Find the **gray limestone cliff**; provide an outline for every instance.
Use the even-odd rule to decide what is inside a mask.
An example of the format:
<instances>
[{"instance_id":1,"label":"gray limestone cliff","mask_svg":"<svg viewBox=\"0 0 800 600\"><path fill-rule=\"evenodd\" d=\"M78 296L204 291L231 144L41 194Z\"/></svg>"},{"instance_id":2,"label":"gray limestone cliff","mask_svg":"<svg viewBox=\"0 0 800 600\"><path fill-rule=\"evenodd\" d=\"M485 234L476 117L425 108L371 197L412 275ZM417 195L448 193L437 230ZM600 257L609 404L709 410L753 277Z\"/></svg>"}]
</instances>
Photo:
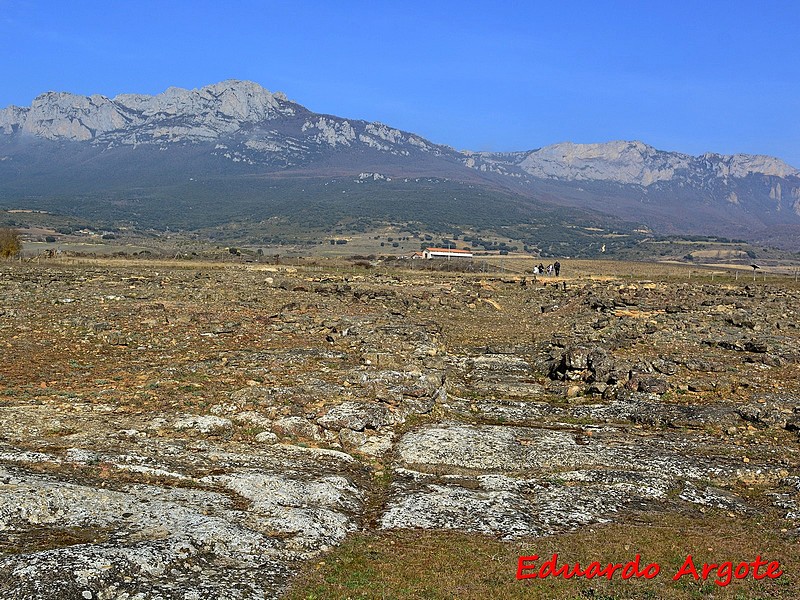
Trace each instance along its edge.
<instances>
[{"instance_id":1,"label":"gray limestone cliff","mask_svg":"<svg viewBox=\"0 0 800 600\"><path fill-rule=\"evenodd\" d=\"M228 80L198 89L189 90L173 87L158 95L122 94L110 99L101 95L84 96L63 92L47 92L34 99L30 107L11 106L0 111L0 133L26 135L49 140L91 142L98 145L121 145L215 142L237 133L245 138L241 147L232 149L223 143L218 149L224 157L239 162L259 162L257 154L282 155L288 164L316 148L362 147L404 157L419 153L447 154L471 168L510 176L571 181L605 181L646 186L679 178L743 178L752 173L783 178L800 176L800 171L773 157L737 154L731 156L709 153L697 157L675 152L661 151L639 141L617 141L593 144L561 143L526 152L502 153L457 153L448 147L435 145L414 134L403 132L380 123L371 123L312 113L280 92L272 93L255 82Z\"/></svg>"},{"instance_id":2,"label":"gray limestone cliff","mask_svg":"<svg viewBox=\"0 0 800 600\"><path fill-rule=\"evenodd\" d=\"M84 96L61 92L49 92L37 97L29 108L10 107L0 111L0 130L8 134L17 131L52 140L89 141L113 134L124 142L133 142L137 132L146 132L155 138L212 139L240 128L245 123L256 123L295 113L295 105L280 93L273 94L256 83L230 80L195 90L188 90L172 87L157 96L125 94L110 99L100 95ZM179 123L170 122L181 118Z\"/></svg>"},{"instance_id":3,"label":"gray limestone cliff","mask_svg":"<svg viewBox=\"0 0 800 600\"><path fill-rule=\"evenodd\" d=\"M110 99L101 95L84 96L63 92L49 92L36 97L30 107L11 106L0 111L0 133L33 137L54 141L90 142L99 146L153 144L163 146L176 143L220 142L219 154L235 162L256 163L263 162L263 154L280 158L287 164L296 164L316 150L361 145L391 154L408 156L412 152L441 153L443 148L429 143L418 136L399 131L380 123L369 123L316 114L291 101L281 92L272 93L255 82L229 80L197 89L189 90L173 87L158 95L122 94ZM234 147L228 146L232 135L235 139Z\"/></svg>"},{"instance_id":4,"label":"gray limestone cliff","mask_svg":"<svg viewBox=\"0 0 800 600\"><path fill-rule=\"evenodd\" d=\"M756 174L779 177L800 176L800 171L774 157L759 155L723 155L712 153L694 156L676 152L665 152L638 141L614 141L605 143L589 144L561 143L526 152L476 155L497 170L517 167L530 176L537 178L576 181L612 181L617 183L649 186L657 182L669 181L679 178L717 177L722 178L743 178L751 174Z\"/></svg>"},{"instance_id":5,"label":"gray limestone cliff","mask_svg":"<svg viewBox=\"0 0 800 600\"><path fill-rule=\"evenodd\" d=\"M104 145L153 143L208 142L255 127L257 131L247 131L245 147L229 153L231 158L251 162L248 151L296 154L311 146L336 147L362 146L392 154L407 156L416 151L451 154L470 168L520 177L574 181L607 181L645 186L683 176L703 175L724 178L742 178L752 173L779 177L800 176L800 171L773 157L737 154L731 156L709 153L697 157L675 152L661 151L639 141L616 141L592 144L559 143L531 151L508 153L456 153L446 146L437 146L416 135L397 130L380 123L369 123L316 114L291 101L281 92L272 93L255 82L229 80L197 89L189 90L173 87L158 95L122 94L110 99L101 95L83 96L65 92L48 92L35 98L30 107L11 106L0 110L0 132L7 135L20 134L51 140L86 141ZM276 131L272 124L299 117L297 131Z\"/></svg>"}]
</instances>

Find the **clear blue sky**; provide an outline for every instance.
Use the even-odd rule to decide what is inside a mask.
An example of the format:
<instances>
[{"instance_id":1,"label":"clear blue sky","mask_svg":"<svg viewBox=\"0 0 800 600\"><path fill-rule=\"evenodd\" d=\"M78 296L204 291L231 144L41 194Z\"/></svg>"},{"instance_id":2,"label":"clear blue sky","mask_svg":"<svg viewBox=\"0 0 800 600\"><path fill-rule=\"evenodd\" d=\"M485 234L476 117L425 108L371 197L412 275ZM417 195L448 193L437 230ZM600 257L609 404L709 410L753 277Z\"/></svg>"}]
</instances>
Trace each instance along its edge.
<instances>
[{"instance_id":1,"label":"clear blue sky","mask_svg":"<svg viewBox=\"0 0 800 600\"><path fill-rule=\"evenodd\" d=\"M531 149L562 141L599 142L617 139L640 140L662 149L698 154L703 152L773 154L800 168L800 1L680 0L636 1L520 1L474 2L470 0L345 1L69 0L0 0L0 106L29 104L36 95L51 90L111 96L126 92L156 94L171 86L194 88L230 78L251 79L314 110L345 117L379 121L461 149L502 151Z\"/></svg>"}]
</instances>

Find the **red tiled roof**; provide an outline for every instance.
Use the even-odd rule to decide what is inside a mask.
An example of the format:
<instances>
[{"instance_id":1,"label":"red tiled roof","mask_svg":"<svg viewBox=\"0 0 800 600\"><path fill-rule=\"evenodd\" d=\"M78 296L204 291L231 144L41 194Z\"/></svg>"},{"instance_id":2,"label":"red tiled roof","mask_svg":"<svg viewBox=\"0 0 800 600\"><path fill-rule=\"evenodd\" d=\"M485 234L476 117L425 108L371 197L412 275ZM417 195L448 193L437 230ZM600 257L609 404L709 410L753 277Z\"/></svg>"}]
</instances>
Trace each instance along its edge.
<instances>
[{"instance_id":1,"label":"red tiled roof","mask_svg":"<svg viewBox=\"0 0 800 600\"><path fill-rule=\"evenodd\" d=\"M452 248L448 249L449 248L438 248L430 247L425 250L429 252L436 252L457 253L471 253L471 251Z\"/></svg>"}]
</instances>

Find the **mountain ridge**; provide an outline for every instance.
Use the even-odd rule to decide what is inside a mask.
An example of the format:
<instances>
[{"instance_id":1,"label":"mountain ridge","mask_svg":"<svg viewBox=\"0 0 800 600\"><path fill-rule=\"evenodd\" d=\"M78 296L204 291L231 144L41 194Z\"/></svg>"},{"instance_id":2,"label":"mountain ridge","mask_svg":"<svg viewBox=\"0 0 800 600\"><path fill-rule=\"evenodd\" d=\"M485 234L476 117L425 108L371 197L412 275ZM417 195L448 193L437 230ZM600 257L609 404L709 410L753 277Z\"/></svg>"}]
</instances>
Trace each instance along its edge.
<instances>
[{"instance_id":1,"label":"mountain ridge","mask_svg":"<svg viewBox=\"0 0 800 600\"><path fill-rule=\"evenodd\" d=\"M279 92L272 92L252 81L228 80L193 90L171 87L157 95L131 94L82 96L65 92L47 92L36 97L29 107L10 106L0 110L0 200L16 205L27 197L66 207L82 192L99 198L112 192L122 199L127 189L146 187L152 197L172 198L163 188L212 172L218 179L218 189L225 190L224 181L301 177L319 178L356 176L363 172L398 178L437 177L519 197L514 203L528 203L533 213L542 205L569 207L639 222L658 232L748 236L754 240L770 242L770 228L780 229L783 241L794 227L800 228L800 171L775 157L743 154L725 155L709 152L699 156L659 150L641 141L615 141L593 144L564 142L526 151L497 153L460 151L385 124L313 112ZM459 223L459 204L440 201L439 211L451 211L453 224ZM379 202L389 204L399 201L379 185L374 190ZM160 151L164 167L149 155L130 151L146 147ZM254 184L248 194L261 194ZM224 200L237 203L235 193Z\"/></svg>"},{"instance_id":2,"label":"mountain ridge","mask_svg":"<svg viewBox=\"0 0 800 600\"><path fill-rule=\"evenodd\" d=\"M208 140L240 129L243 123L254 124L285 116L294 116L297 111L314 114L279 91L273 93L256 82L231 79L192 90L172 86L160 94L152 95L126 93L110 98L98 94L83 96L66 92L47 92L36 97L30 107L11 106L0 110L0 130L7 134L19 131L52 140L89 141L103 142L106 135L139 126L151 125L151 119L161 121L165 117L200 116L208 128L182 132L186 139ZM721 176L743 177L750 173L779 176L800 175L800 171L778 158L766 155L740 153L729 155L710 152L697 156L679 152L659 150L641 141L612 140L608 142L586 143L561 142L530 150L494 153L465 150L459 153L469 157L524 156L519 163L528 174L557 177L556 173L537 166L537 162L565 162L569 165L594 160L624 161L636 153L640 159L669 155L684 165L689 161L709 160L730 166ZM316 125L332 145L355 139L351 127L331 128L325 121L325 115L320 115L322 122ZM409 134L377 122L372 122L373 132L386 141L390 141L400 133ZM161 141L182 141L179 130L166 137ZM411 134L412 143L422 145L423 137ZM121 138L122 143L138 143L132 139ZM649 185L654 179L644 178L644 185ZM80 117L89 117L89 123L84 123ZM213 113L208 103L216 103ZM451 146L430 144L454 150ZM359 119L344 119L348 121L365 122ZM627 179L624 183L640 183ZM135 116L144 117L136 123ZM306 127L316 126L307 122Z\"/></svg>"},{"instance_id":3,"label":"mountain ridge","mask_svg":"<svg viewBox=\"0 0 800 600\"><path fill-rule=\"evenodd\" d=\"M535 150L500 154L502 156L516 158L516 164L530 175L545 178L611 180L646 186L656 182L671 179L676 171L700 168L702 163L713 168L717 176L743 178L750 174L758 174L781 177L800 175L800 171L773 156L744 154L724 155L710 152L697 156L676 152L664 151L639 141L627 141L617 140L603 143L580 144L565 142L546 146ZM607 165L606 170L598 169L599 165ZM493 155L483 155L491 161Z\"/></svg>"}]
</instances>

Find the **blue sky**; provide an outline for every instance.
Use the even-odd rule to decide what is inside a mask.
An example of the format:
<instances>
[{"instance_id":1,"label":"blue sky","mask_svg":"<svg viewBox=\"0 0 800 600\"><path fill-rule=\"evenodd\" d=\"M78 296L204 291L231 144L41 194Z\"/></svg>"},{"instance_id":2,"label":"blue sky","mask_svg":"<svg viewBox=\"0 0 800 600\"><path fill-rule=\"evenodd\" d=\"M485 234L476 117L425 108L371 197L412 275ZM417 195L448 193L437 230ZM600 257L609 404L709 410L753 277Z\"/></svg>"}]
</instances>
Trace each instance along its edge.
<instances>
[{"instance_id":1,"label":"blue sky","mask_svg":"<svg viewBox=\"0 0 800 600\"><path fill-rule=\"evenodd\" d=\"M800 168L800 2L794 1L526 1L334 1L232 1L0 0L0 106L29 104L38 94L52 90L85 94L158 93L170 86L194 88L230 78L255 80L271 91L281 91L313 111L382 122L461 149L505 151L531 149L563 141L586 143L622 139L643 141L662 149L697 154L705 152L771 154Z\"/></svg>"}]
</instances>

